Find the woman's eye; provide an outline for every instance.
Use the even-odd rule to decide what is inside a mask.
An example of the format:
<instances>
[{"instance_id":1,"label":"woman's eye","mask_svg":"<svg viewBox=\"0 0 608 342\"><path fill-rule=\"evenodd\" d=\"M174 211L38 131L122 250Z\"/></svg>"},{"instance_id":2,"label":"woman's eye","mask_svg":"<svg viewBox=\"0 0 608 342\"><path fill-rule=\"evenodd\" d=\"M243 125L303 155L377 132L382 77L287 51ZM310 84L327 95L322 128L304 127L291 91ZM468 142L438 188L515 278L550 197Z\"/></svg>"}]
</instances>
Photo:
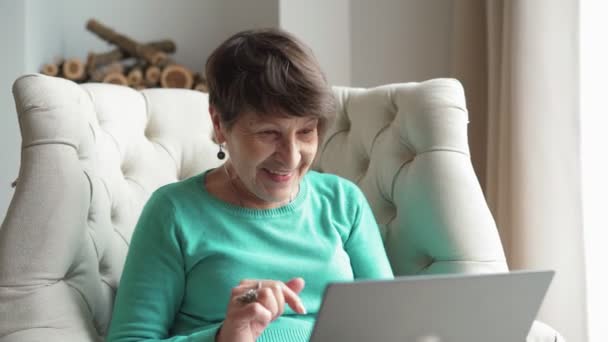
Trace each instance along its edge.
<instances>
[{"instance_id":1,"label":"woman's eye","mask_svg":"<svg viewBox=\"0 0 608 342\"><path fill-rule=\"evenodd\" d=\"M267 130L265 131L260 132L260 134L265 135L278 135L278 132L277 131Z\"/></svg>"},{"instance_id":2,"label":"woman's eye","mask_svg":"<svg viewBox=\"0 0 608 342\"><path fill-rule=\"evenodd\" d=\"M314 129L305 129L299 132L302 134L303 134L307 135L310 134L314 132Z\"/></svg>"}]
</instances>

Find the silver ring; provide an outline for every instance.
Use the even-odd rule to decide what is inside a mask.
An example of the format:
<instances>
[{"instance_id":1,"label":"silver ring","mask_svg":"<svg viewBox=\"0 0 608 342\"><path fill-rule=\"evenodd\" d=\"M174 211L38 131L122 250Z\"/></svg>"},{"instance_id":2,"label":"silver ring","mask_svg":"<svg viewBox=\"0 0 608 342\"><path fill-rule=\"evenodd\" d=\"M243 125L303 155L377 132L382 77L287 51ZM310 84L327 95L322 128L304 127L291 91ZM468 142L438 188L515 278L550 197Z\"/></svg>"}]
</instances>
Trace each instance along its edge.
<instances>
[{"instance_id":1,"label":"silver ring","mask_svg":"<svg viewBox=\"0 0 608 342\"><path fill-rule=\"evenodd\" d=\"M243 304L248 304L257 301L258 297L258 290L261 289L261 282L257 282L256 288L247 290L244 294L241 295L236 298L237 301Z\"/></svg>"}]
</instances>

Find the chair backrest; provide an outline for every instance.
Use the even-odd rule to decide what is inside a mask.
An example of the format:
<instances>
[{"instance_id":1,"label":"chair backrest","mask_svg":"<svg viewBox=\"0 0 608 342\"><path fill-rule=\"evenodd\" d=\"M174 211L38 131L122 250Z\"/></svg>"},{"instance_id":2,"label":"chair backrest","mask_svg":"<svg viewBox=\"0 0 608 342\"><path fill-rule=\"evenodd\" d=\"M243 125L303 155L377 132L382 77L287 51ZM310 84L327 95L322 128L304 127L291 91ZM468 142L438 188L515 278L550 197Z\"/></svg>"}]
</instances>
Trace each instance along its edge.
<instances>
[{"instance_id":1,"label":"chair backrest","mask_svg":"<svg viewBox=\"0 0 608 342\"><path fill-rule=\"evenodd\" d=\"M35 74L24 76L16 81L13 88L22 136L21 168L15 194L0 230L0 341L99 341L106 333L131 234L143 206L153 191L162 185L189 177L218 165L216 145L212 141L206 94L190 90L150 89L139 92L126 87L104 84L76 84L67 80ZM388 254L396 274L412 274L430 272L481 272L507 270L498 234L471 165L466 135L467 117L463 89L455 79L438 79L419 83L394 84L370 89L334 88L338 102L337 119L320 146L315 166L318 170L339 174L358 183L368 198L381 228Z\"/></svg>"}]
</instances>

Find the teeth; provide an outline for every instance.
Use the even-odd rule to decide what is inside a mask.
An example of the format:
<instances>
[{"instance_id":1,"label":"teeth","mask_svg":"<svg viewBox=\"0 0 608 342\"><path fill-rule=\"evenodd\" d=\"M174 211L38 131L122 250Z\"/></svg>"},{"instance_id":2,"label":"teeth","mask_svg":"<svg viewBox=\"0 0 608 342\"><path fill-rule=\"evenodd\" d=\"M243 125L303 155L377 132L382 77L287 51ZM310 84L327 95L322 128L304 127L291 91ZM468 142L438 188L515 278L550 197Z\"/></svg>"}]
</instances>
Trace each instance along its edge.
<instances>
[{"instance_id":1,"label":"teeth","mask_svg":"<svg viewBox=\"0 0 608 342\"><path fill-rule=\"evenodd\" d=\"M282 176L285 176L291 174L288 172L275 171L267 169L266 169L269 173Z\"/></svg>"}]
</instances>

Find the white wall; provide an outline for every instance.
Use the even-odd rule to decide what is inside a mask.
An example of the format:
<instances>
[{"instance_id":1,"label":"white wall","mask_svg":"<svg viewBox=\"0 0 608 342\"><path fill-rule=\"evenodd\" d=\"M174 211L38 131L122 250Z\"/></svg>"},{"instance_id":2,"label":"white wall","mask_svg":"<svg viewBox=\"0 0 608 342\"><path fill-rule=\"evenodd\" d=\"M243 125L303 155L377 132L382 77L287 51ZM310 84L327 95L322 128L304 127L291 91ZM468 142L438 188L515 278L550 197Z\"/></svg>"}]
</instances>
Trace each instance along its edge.
<instances>
[{"instance_id":1,"label":"white wall","mask_svg":"<svg viewBox=\"0 0 608 342\"><path fill-rule=\"evenodd\" d=\"M304 41L314 52L330 84L348 86L351 82L350 10L350 0L309 0L305 1L295 0L281 0L279 4L280 10L280 27L294 34Z\"/></svg>"},{"instance_id":2,"label":"white wall","mask_svg":"<svg viewBox=\"0 0 608 342\"><path fill-rule=\"evenodd\" d=\"M25 69L27 72L34 71L38 71L42 64L59 61L63 55L63 35L64 15L61 9L62 3L57 3L41 0L25 0L25 14L23 21L25 25L25 39L24 43L25 63Z\"/></svg>"},{"instance_id":3,"label":"white wall","mask_svg":"<svg viewBox=\"0 0 608 342\"><path fill-rule=\"evenodd\" d=\"M307 43L314 51L331 84L367 87L395 82L420 81L437 77L446 77L450 75L450 44L453 9L453 0L409 0L405 1L387 0L335 0L331 1L315 0L302 1L296 0L279 0L280 26L295 34Z\"/></svg>"},{"instance_id":4,"label":"white wall","mask_svg":"<svg viewBox=\"0 0 608 342\"><path fill-rule=\"evenodd\" d=\"M352 85L366 87L396 82L421 81L432 78L449 76L450 34L452 22L453 0L410 0L406 1L384 0L351 0L351 76Z\"/></svg>"},{"instance_id":5,"label":"white wall","mask_svg":"<svg viewBox=\"0 0 608 342\"><path fill-rule=\"evenodd\" d=\"M605 83L608 78L608 44L602 43L598 40L598 32L608 32L608 23L605 16L608 11L608 3L603 1L583 1L580 5L580 55L579 68L580 72L581 154L582 163L583 215L587 311L588 342L596 342L605 341L608 334L608 327L605 322L608 315L608 276L605 263L608 258L608 236L605 197L608 192L608 160L605 149L608 145L608 137L605 132L608 125L605 107L606 89Z\"/></svg>"},{"instance_id":6,"label":"white wall","mask_svg":"<svg viewBox=\"0 0 608 342\"><path fill-rule=\"evenodd\" d=\"M0 59L0 222L4 219L5 212L13 192L10 185L18 174L19 158L20 135L12 97L12 81L25 72L25 14L26 10L25 3L20 1L0 0L0 40L3 50Z\"/></svg>"}]
</instances>

